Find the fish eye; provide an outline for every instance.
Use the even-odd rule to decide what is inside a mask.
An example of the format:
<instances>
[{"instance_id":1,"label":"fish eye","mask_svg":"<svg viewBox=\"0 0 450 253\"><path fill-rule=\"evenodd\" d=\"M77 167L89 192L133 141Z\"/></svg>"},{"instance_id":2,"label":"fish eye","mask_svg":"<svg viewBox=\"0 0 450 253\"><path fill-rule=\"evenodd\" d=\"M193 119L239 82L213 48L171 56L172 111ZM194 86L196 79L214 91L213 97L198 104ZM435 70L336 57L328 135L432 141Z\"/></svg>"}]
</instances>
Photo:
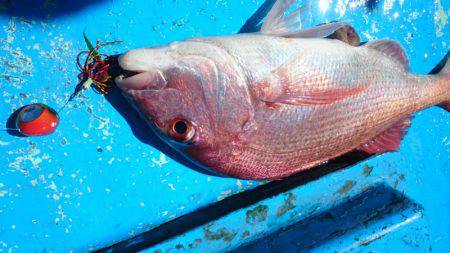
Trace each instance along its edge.
<instances>
[{"instance_id":1,"label":"fish eye","mask_svg":"<svg viewBox=\"0 0 450 253\"><path fill-rule=\"evenodd\" d=\"M194 125L190 122L184 119L178 118L174 118L169 124L168 132L171 137L178 142L183 142L183 143L191 141L195 134L195 130Z\"/></svg>"}]
</instances>

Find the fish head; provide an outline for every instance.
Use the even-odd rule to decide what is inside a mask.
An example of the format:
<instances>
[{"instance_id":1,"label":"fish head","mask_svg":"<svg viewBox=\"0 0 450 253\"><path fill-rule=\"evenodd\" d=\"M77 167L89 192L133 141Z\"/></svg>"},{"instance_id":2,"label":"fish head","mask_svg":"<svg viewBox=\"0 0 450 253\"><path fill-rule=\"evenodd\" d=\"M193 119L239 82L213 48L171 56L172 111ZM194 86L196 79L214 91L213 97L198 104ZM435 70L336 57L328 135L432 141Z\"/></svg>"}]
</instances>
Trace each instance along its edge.
<instances>
[{"instance_id":1,"label":"fish head","mask_svg":"<svg viewBox=\"0 0 450 253\"><path fill-rule=\"evenodd\" d=\"M162 48L156 49L149 49L131 50L119 57L119 65L128 75L119 76L115 81L117 85L140 113L146 121L153 125L160 137L172 147L181 151L201 164L209 168L220 171L229 158L229 153L252 114L252 108L248 92L234 71L226 67L222 67L216 62L203 56L196 56L182 57L174 55Z\"/></svg>"}]
</instances>

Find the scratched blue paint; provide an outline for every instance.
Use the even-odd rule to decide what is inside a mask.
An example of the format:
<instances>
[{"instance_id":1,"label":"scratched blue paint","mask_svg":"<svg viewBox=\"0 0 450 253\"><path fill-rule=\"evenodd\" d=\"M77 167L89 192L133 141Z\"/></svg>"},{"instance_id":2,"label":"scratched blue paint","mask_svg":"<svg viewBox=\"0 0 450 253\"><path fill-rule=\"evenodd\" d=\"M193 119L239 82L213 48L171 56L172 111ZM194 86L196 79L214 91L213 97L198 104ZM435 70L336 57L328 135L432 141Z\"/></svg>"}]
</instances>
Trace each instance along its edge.
<instances>
[{"instance_id":1,"label":"scratched blue paint","mask_svg":"<svg viewBox=\"0 0 450 253\"><path fill-rule=\"evenodd\" d=\"M83 97L79 98L60 114L62 122L54 135L40 138L19 138L0 132L0 162L4 165L0 171L0 249L5 251L28 252L46 250L83 252L90 249L97 249L128 238L235 193L257 186L256 182L208 176L184 167L135 137L124 119L103 97L87 90ZM317 250L341 250L355 243L354 237L365 238L397 224L402 224L366 246L357 246L358 251L432 250L437 252L448 251L450 243L450 221L443 215L450 212L450 186L447 182L450 175L450 159L449 114L440 109L432 108L418 113L400 151L375 157L364 163L330 175L293 190L295 206L278 217L277 212L289 195L284 194L235 212L209 224L155 246L151 250L217 250L238 249L241 244L251 242L324 210L330 210L374 185L383 184L398 191L421 208L406 210L404 217L399 214L376 221L366 228L360 227L332 240L324 241ZM42 102L57 108L62 106L73 90L77 73L74 57L85 47L82 37L84 29L91 38L104 41L123 40L124 44L106 49L115 54L136 47L158 45L195 36L215 35L235 33L263 1L166 1L154 0L80 1L71 8L59 1L24 1L31 11L20 11L24 5L12 9L0 4L0 62L0 108L2 125L14 110L29 103ZM370 15L362 11L361 7L349 8L340 15L334 8L314 13L311 24L338 19L349 20L365 40L387 37L397 40L407 49L413 72L426 73L437 63L450 48L450 31L446 17L450 16L450 2L442 1L416 1L381 1L379 9ZM246 223L247 212L262 205L267 205L267 218ZM210 240L205 238L205 229L211 232L207 238L212 239L222 227L232 235ZM363 172L366 165L374 168L371 175L366 177ZM347 192L338 193L349 181L352 186ZM250 235L240 239L246 229Z\"/></svg>"}]
</instances>

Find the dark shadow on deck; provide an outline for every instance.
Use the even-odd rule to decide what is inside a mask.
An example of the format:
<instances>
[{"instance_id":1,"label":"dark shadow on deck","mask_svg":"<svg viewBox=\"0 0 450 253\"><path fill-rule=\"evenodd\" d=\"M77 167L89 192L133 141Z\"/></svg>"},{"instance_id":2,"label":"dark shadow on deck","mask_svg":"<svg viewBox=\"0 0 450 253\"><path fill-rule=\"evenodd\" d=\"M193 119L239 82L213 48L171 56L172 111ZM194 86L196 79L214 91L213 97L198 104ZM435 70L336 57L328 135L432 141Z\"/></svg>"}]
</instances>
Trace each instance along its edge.
<instances>
[{"instance_id":1,"label":"dark shadow on deck","mask_svg":"<svg viewBox=\"0 0 450 253\"><path fill-rule=\"evenodd\" d=\"M372 187L345 202L334 207L300 221L290 226L258 239L233 251L234 253L243 252L247 253L260 252L308 252L318 246L322 245L328 241L341 236L357 229L365 227L373 223L391 217L394 219L387 221L397 224L417 214L422 212L422 207L408 199L403 194L384 184L380 184ZM384 235L383 228L373 231L375 235L368 239L355 237L355 245L366 245L379 238ZM350 245L342 245L345 247Z\"/></svg>"},{"instance_id":2,"label":"dark shadow on deck","mask_svg":"<svg viewBox=\"0 0 450 253\"><path fill-rule=\"evenodd\" d=\"M27 137L27 136L23 134L17 129L17 125L16 124L18 115L21 110L27 106L23 106L13 112L8 118L5 126L7 130L5 131L9 134L13 136L20 137L20 138Z\"/></svg>"},{"instance_id":3,"label":"dark shadow on deck","mask_svg":"<svg viewBox=\"0 0 450 253\"><path fill-rule=\"evenodd\" d=\"M297 174L283 180L273 181L266 184L247 191L236 194L225 199L185 215L163 224L156 228L129 239L99 250L96 252L132 252L142 250L182 234L190 230L218 219L237 210L248 207L260 201L283 193L318 179L323 176L333 172L355 164L367 158L369 156L357 152L353 152L333 160L328 163Z\"/></svg>"},{"instance_id":4,"label":"dark shadow on deck","mask_svg":"<svg viewBox=\"0 0 450 253\"><path fill-rule=\"evenodd\" d=\"M371 12L377 9L379 4L382 1L380 0L367 0L365 4L366 8Z\"/></svg>"},{"instance_id":5,"label":"dark shadow on deck","mask_svg":"<svg viewBox=\"0 0 450 253\"><path fill-rule=\"evenodd\" d=\"M90 6L104 2L107 0L0 0L0 15L7 16L16 16L25 18L46 19L51 18L55 18L66 15L81 11Z\"/></svg>"}]
</instances>

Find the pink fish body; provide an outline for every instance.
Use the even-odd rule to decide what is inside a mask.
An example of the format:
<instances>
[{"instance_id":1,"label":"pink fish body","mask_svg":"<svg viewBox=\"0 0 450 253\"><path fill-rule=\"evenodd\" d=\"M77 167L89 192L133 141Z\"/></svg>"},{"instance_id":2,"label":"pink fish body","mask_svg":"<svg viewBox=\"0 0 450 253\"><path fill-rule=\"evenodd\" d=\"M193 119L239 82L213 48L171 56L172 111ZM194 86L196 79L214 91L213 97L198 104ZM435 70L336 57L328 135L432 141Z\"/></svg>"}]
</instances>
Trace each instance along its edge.
<instances>
[{"instance_id":1,"label":"pink fish body","mask_svg":"<svg viewBox=\"0 0 450 253\"><path fill-rule=\"evenodd\" d=\"M261 33L192 39L173 43L167 46L132 50L119 57L119 65L125 70L138 73L130 77L118 77L115 82L128 96L145 119L154 124L168 143L180 143L177 148L206 167L228 176L257 180L282 178L307 169L348 152L357 149L373 154L396 150L410 123L411 115L418 110L450 100L450 68L448 63L438 75L416 75L408 72L408 61L401 47L393 41L381 40L370 42L363 46L355 47L338 40L320 38L322 27L312 31L318 36L311 36L311 31L305 30L290 32L273 28L284 19L277 12L283 12L290 5L280 6L286 1L278 1L269 15Z\"/></svg>"}]
</instances>

